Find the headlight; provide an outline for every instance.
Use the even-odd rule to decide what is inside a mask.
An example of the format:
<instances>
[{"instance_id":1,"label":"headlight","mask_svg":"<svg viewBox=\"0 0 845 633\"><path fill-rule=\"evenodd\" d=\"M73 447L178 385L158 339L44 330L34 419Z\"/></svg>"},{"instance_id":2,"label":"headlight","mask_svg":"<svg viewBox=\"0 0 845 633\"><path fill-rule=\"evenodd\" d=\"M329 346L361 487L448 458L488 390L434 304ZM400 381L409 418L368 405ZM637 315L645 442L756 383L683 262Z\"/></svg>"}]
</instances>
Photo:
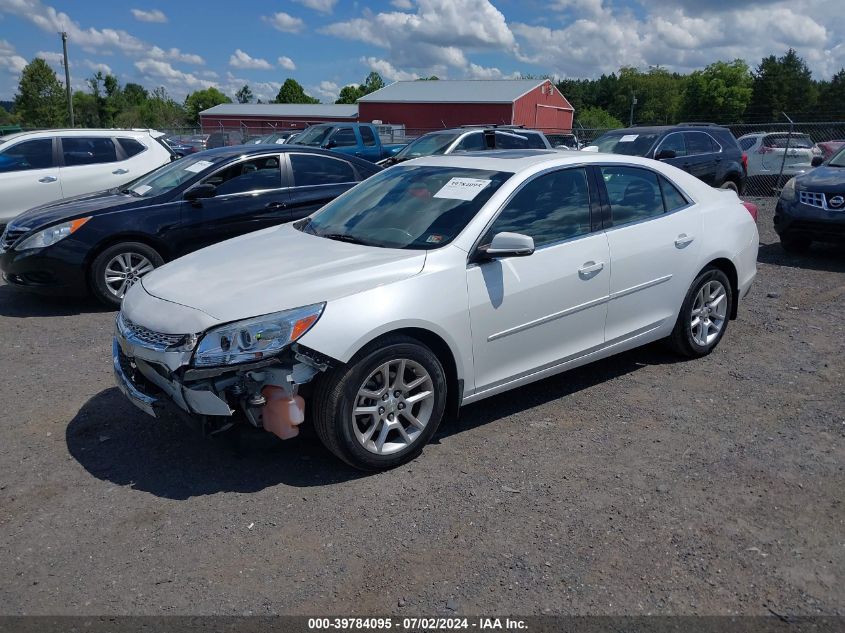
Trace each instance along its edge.
<instances>
[{"instance_id":1,"label":"headlight","mask_svg":"<svg viewBox=\"0 0 845 633\"><path fill-rule=\"evenodd\" d=\"M200 340L193 362L195 366L214 366L227 365L259 360L275 355L302 336L314 325L322 313L326 303L321 303L236 322L210 330Z\"/></svg>"},{"instance_id":2,"label":"headlight","mask_svg":"<svg viewBox=\"0 0 845 633\"><path fill-rule=\"evenodd\" d=\"M785 183L781 191L780 198L786 201L791 201L795 199L795 176Z\"/></svg>"},{"instance_id":3,"label":"headlight","mask_svg":"<svg viewBox=\"0 0 845 633\"><path fill-rule=\"evenodd\" d=\"M81 218L53 226L38 232L24 240L21 244L16 247L16 250L20 250L42 248L49 246L61 240L75 232L91 219L90 215L89 217Z\"/></svg>"}]
</instances>

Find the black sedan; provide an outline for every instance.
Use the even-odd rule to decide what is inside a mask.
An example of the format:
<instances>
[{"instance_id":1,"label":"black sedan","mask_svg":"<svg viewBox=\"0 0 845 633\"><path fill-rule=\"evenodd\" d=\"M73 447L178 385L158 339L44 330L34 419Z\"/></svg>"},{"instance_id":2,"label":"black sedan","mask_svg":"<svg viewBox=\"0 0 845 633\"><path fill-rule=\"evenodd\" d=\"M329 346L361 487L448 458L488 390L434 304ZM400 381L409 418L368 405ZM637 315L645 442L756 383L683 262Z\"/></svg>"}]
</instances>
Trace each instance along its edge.
<instances>
[{"instance_id":1,"label":"black sedan","mask_svg":"<svg viewBox=\"0 0 845 633\"><path fill-rule=\"evenodd\" d=\"M196 153L162 167L121 188L70 199L29 210L11 221L0 239L0 268L7 283L18 289L52 295L82 295L90 292L107 304L118 306L128 288L139 278L165 262L211 244L249 232L304 217L381 169L368 161L311 148L255 145L219 148Z\"/></svg>"},{"instance_id":2,"label":"black sedan","mask_svg":"<svg viewBox=\"0 0 845 633\"><path fill-rule=\"evenodd\" d=\"M825 163L788 181L783 188L776 206L774 221L774 227L780 238L781 244L786 251L801 252L808 250L813 241L837 243L845 243L845 148L843 148ZM813 160L814 165L821 161L820 157Z\"/></svg>"}]
</instances>

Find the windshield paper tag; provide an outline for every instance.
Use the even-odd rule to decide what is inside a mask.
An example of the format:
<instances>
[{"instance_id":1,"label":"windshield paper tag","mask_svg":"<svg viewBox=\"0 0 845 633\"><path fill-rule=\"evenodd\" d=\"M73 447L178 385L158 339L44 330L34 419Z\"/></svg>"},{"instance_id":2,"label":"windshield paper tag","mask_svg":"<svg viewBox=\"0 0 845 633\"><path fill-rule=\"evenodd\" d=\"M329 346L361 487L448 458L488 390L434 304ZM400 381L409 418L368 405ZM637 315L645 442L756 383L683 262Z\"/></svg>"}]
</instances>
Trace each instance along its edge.
<instances>
[{"instance_id":1,"label":"windshield paper tag","mask_svg":"<svg viewBox=\"0 0 845 633\"><path fill-rule=\"evenodd\" d=\"M470 201L474 199L491 181L482 179L466 178L454 177L443 186L433 197L437 198L454 199Z\"/></svg>"},{"instance_id":2,"label":"windshield paper tag","mask_svg":"<svg viewBox=\"0 0 845 633\"><path fill-rule=\"evenodd\" d=\"M194 173L198 173L213 165L213 162L201 160L183 169Z\"/></svg>"},{"instance_id":3,"label":"windshield paper tag","mask_svg":"<svg viewBox=\"0 0 845 633\"><path fill-rule=\"evenodd\" d=\"M619 142L631 142L637 139L639 135L635 134L631 134L629 135L625 135L620 138Z\"/></svg>"},{"instance_id":4,"label":"windshield paper tag","mask_svg":"<svg viewBox=\"0 0 845 633\"><path fill-rule=\"evenodd\" d=\"M139 195L143 195L144 194L152 189L152 187L147 185L141 185L134 188L133 191Z\"/></svg>"}]
</instances>

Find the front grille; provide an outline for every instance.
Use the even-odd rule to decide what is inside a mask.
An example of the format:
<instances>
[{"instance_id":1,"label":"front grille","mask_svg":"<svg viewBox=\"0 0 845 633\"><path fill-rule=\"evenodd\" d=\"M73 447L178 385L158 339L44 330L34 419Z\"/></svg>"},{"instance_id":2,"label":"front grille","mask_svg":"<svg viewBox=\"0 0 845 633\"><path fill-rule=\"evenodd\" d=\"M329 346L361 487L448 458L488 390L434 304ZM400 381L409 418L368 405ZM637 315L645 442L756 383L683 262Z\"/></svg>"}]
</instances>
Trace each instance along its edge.
<instances>
[{"instance_id":1,"label":"front grille","mask_svg":"<svg viewBox=\"0 0 845 633\"><path fill-rule=\"evenodd\" d=\"M828 193L809 191L799 191L799 201L800 203L826 210L839 211L845 211L845 204L839 201L845 197L845 193ZM832 205L831 203L835 198L838 204Z\"/></svg>"},{"instance_id":2,"label":"front grille","mask_svg":"<svg viewBox=\"0 0 845 633\"><path fill-rule=\"evenodd\" d=\"M0 247L5 250L9 250L16 242L28 232L27 229L20 229L8 224L0 239Z\"/></svg>"},{"instance_id":3,"label":"front grille","mask_svg":"<svg viewBox=\"0 0 845 633\"><path fill-rule=\"evenodd\" d=\"M799 191L799 199L800 203L820 208L825 208L825 201L824 194L820 192L806 191Z\"/></svg>"},{"instance_id":4,"label":"front grille","mask_svg":"<svg viewBox=\"0 0 845 633\"><path fill-rule=\"evenodd\" d=\"M173 334L156 332L133 322L120 313L118 317L118 327L125 336L134 340L144 345L157 349L163 350L181 343L187 336L183 334Z\"/></svg>"}]
</instances>

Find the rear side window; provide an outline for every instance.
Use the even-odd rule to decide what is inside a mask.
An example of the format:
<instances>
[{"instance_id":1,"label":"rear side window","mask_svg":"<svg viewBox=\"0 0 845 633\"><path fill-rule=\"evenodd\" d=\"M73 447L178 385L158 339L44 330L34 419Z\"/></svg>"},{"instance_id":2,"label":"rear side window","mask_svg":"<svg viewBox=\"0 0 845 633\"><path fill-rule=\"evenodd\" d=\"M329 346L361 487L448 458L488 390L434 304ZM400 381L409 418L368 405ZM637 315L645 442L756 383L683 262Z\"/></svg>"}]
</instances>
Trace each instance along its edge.
<instances>
[{"instance_id":1,"label":"rear side window","mask_svg":"<svg viewBox=\"0 0 845 633\"><path fill-rule=\"evenodd\" d=\"M147 148L137 140L130 138L119 138L118 141L126 156L131 157L136 155L144 151Z\"/></svg>"},{"instance_id":2,"label":"rear side window","mask_svg":"<svg viewBox=\"0 0 845 633\"><path fill-rule=\"evenodd\" d=\"M106 163L118 161L115 144L111 138L87 137L67 137L61 139L64 164L66 166L74 166Z\"/></svg>"},{"instance_id":3,"label":"rear side window","mask_svg":"<svg viewBox=\"0 0 845 633\"><path fill-rule=\"evenodd\" d=\"M715 146L710 136L702 132L685 132L684 135L687 148L687 154L691 156L696 155L712 153L719 150Z\"/></svg>"},{"instance_id":4,"label":"rear side window","mask_svg":"<svg viewBox=\"0 0 845 633\"><path fill-rule=\"evenodd\" d=\"M353 128L341 128L335 132L331 139L337 147L353 146L357 145L357 141L354 132Z\"/></svg>"},{"instance_id":5,"label":"rear side window","mask_svg":"<svg viewBox=\"0 0 845 633\"><path fill-rule=\"evenodd\" d=\"M660 216L664 213L664 204L657 174L649 170L624 166L601 166L601 171L608 195L611 208L612 218L614 225L626 224Z\"/></svg>"},{"instance_id":6,"label":"rear side window","mask_svg":"<svg viewBox=\"0 0 845 633\"><path fill-rule=\"evenodd\" d=\"M515 232L531 236L538 247L591 232L590 204L586 173L582 168L563 170L540 176L525 184L508 203L494 222L484 240L487 244L497 232Z\"/></svg>"},{"instance_id":7,"label":"rear side window","mask_svg":"<svg viewBox=\"0 0 845 633\"><path fill-rule=\"evenodd\" d=\"M368 127L361 127L360 132L364 146L376 146L376 141L375 136L372 130Z\"/></svg>"},{"instance_id":8,"label":"rear side window","mask_svg":"<svg viewBox=\"0 0 845 633\"><path fill-rule=\"evenodd\" d=\"M685 196L670 182L666 178L660 177L660 183L662 191L665 211L668 212L676 210L685 206L689 203Z\"/></svg>"},{"instance_id":9,"label":"rear side window","mask_svg":"<svg viewBox=\"0 0 845 633\"><path fill-rule=\"evenodd\" d=\"M20 142L0 153L0 172L8 172L50 168L55 166L53 158L53 142L51 138L45 139L36 139Z\"/></svg>"},{"instance_id":10,"label":"rear side window","mask_svg":"<svg viewBox=\"0 0 845 633\"><path fill-rule=\"evenodd\" d=\"M346 161L325 156L300 154L291 154L290 156L295 186L307 186L346 183L356 181L353 167Z\"/></svg>"},{"instance_id":11,"label":"rear side window","mask_svg":"<svg viewBox=\"0 0 845 633\"><path fill-rule=\"evenodd\" d=\"M531 133L526 133L524 134L527 138L528 142L528 147L532 149L547 149L546 145L543 143L543 139L539 134Z\"/></svg>"}]
</instances>

